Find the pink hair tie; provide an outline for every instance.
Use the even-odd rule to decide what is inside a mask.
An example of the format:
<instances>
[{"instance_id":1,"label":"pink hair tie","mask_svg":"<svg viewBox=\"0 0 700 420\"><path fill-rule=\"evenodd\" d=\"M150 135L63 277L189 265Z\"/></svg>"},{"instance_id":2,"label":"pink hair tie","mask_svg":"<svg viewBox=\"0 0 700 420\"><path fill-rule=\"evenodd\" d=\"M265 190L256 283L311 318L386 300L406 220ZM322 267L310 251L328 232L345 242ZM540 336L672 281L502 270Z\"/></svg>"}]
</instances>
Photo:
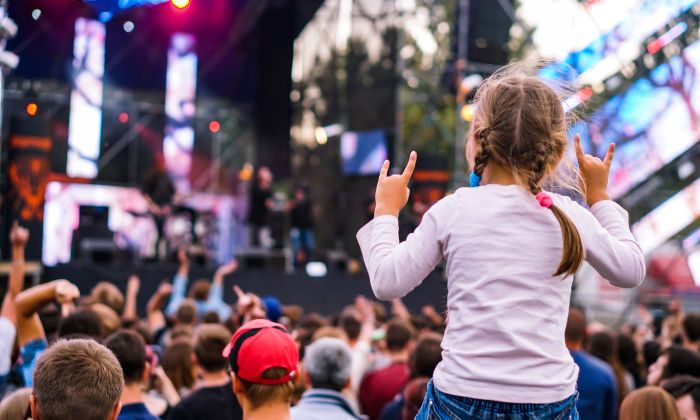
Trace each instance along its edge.
<instances>
[{"instance_id":1,"label":"pink hair tie","mask_svg":"<svg viewBox=\"0 0 700 420\"><path fill-rule=\"evenodd\" d=\"M540 192L535 196L541 207L550 208L554 204L552 199L547 193L543 192Z\"/></svg>"}]
</instances>

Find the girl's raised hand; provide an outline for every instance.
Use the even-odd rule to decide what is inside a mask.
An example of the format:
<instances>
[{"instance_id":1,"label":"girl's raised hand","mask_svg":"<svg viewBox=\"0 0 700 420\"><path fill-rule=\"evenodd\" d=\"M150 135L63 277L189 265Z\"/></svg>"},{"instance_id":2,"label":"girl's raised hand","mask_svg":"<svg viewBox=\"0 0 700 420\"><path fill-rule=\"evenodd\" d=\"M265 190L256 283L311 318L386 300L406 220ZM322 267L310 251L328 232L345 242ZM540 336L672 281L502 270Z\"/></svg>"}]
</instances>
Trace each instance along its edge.
<instances>
[{"instance_id":1,"label":"girl's raised hand","mask_svg":"<svg viewBox=\"0 0 700 420\"><path fill-rule=\"evenodd\" d=\"M389 160L385 161L380 171L375 196L376 205L374 215L376 217L386 215L398 216L399 212L406 204L408 200L410 192L408 185L416 164L417 154L414 150L410 155L409 160L404 171L401 175L396 175L388 176L388 172L390 164Z\"/></svg>"},{"instance_id":2,"label":"girl's raised hand","mask_svg":"<svg viewBox=\"0 0 700 420\"><path fill-rule=\"evenodd\" d=\"M579 168L585 184L586 201L589 207L600 201L606 200L610 199L607 189L611 163L614 155L615 148L615 144L611 143L604 159L589 155L584 153L581 143L580 136L576 133L575 138L576 155L578 162Z\"/></svg>"}]
</instances>

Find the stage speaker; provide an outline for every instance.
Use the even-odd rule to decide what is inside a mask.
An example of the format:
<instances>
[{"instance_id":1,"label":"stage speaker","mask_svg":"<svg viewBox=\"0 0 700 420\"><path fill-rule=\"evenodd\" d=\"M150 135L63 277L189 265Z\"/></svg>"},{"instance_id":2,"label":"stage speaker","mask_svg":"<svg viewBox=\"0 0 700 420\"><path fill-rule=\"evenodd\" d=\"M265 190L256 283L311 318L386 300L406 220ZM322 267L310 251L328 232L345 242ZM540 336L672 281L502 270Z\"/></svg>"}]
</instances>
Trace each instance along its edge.
<instances>
[{"instance_id":1,"label":"stage speaker","mask_svg":"<svg viewBox=\"0 0 700 420\"><path fill-rule=\"evenodd\" d=\"M504 8L509 6L512 10L514 1L510 0L497 1L493 0L478 0L469 2L468 51L468 61L478 63L501 65L508 62L508 53L506 45L510 37L509 33L512 22Z\"/></svg>"},{"instance_id":2,"label":"stage speaker","mask_svg":"<svg viewBox=\"0 0 700 420\"><path fill-rule=\"evenodd\" d=\"M109 213L109 207L105 206L80 206L79 215L79 227L73 232L72 249L72 254L74 259L80 259L85 262L91 261L97 263L109 263L114 262L119 251L114 241L114 234L110 230L108 225Z\"/></svg>"}]
</instances>

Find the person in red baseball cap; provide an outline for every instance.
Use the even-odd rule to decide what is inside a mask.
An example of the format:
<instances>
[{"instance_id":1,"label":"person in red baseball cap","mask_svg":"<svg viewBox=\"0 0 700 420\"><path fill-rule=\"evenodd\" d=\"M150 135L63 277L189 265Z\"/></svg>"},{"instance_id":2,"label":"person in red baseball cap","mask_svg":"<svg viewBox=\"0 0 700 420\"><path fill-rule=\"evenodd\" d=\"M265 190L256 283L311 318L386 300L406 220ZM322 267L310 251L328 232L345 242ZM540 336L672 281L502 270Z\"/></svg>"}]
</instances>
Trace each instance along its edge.
<instances>
[{"instance_id":1,"label":"person in red baseball cap","mask_svg":"<svg viewBox=\"0 0 700 420\"><path fill-rule=\"evenodd\" d=\"M246 323L236 332L222 354L229 359L234 392L239 400L245 420L270 419L289 419L291 398L294 390L294 381L298 372L299 355L297 345L284 326L265 319L258 319Z\"/></svg>"}]
</instances>

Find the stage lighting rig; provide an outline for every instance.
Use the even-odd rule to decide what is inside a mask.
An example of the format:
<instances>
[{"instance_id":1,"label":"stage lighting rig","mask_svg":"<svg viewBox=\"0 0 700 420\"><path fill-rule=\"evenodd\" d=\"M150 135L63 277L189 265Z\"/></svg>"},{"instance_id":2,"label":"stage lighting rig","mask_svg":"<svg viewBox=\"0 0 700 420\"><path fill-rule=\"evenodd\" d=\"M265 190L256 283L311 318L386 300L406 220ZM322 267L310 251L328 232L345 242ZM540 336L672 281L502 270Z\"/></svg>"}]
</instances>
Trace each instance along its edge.
<instances>
[{"instance_id":1,"label":"stage lighting rig","mask_svg":"<svg viewBox=\"0 0 700 420\"><path fill-rule=\"evenodd\" d=\"M171 0L171 4L177 8L179 9L183 9L190 5L190 0Z\"/></svg>"},{"instance_id":2,"label":"stage lighting rig","mask_svg":"<svg viewBox=\"0 0 700 420\"><path fill-rule=\"evenodd\" d=\"M0 68L5 74L13 70L18 66L19 62L19 57L15 54L9 51L0 50Z\"/></svg>"},{"instance_id":3,"label":"stage lighting rig","mask_svg":"<svg viewBox=\"0 0 700 420\"><path fill-rule=\"evenodd\" d=\"M0 38L9 39L15 37L17 33L18 29L17 25L12 19L5 15L0 21Z\"/></svg>"}]
</instances>

